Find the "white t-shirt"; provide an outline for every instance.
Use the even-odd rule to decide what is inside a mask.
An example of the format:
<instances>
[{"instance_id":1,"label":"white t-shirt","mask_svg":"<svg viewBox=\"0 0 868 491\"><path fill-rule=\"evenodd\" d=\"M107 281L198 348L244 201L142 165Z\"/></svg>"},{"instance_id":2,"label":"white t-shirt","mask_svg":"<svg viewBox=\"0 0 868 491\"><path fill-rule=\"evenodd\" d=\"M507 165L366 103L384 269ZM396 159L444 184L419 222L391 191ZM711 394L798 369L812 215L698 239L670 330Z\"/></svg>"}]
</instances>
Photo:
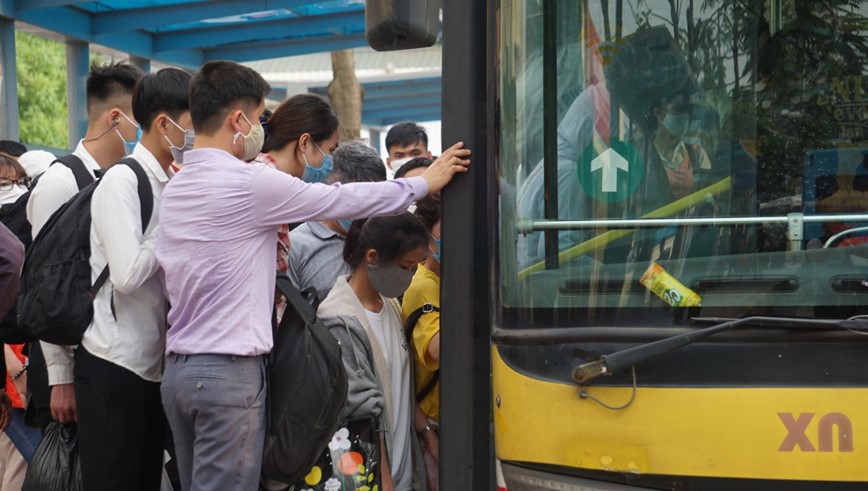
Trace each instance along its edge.
<instances>
[{"instance_id":1,"label":"white t-shirt","mask_svg":"<svg viewBox=\"0 0 868 491\"><path fill-rule=\"evenodd\" d=\"M411 489L413 476L412 461L411 430L414 413L410 403L411 399L410 389L411 383L408 349L406 341L402 333L401 319L396 316L391 308L384 307L379 313L366 311L373 332L384 351L383 355L390 371L388 375L391 383L393 413L390 420L392 440L390 460L391 472L396 490ZM384 306L388 302L383 298Z\"/></svg>"}]
</instances>

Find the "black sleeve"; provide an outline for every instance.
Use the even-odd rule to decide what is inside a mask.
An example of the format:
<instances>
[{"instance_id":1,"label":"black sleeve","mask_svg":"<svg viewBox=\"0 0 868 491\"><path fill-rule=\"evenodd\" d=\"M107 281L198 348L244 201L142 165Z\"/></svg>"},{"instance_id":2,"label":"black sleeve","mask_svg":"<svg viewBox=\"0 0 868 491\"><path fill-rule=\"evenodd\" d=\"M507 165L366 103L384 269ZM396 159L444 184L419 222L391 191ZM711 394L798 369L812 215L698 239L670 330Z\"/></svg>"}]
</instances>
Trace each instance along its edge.
<instances>
[{"instance_id":1,"label":"black sleeve","mask_svg":"<svg viewBox=\"0 0 868 491\"><path fill-rule=\"evenodd\" d=\"M14 306L17 301L21 271L24 258L24 247L14 234L7 228L0 223L0 318L4 318L10 309Z\"/></svg>"}]
</instances>

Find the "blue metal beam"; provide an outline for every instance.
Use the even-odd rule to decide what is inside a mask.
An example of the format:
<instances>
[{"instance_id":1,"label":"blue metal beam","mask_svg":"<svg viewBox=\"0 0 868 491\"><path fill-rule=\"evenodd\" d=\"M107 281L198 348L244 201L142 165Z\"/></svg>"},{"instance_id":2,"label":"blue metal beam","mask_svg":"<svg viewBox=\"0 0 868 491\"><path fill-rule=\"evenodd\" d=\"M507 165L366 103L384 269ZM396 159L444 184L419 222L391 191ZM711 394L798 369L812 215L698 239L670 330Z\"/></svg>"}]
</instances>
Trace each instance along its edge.
<instances>
[{"instance_id":1,"label":"blue metal beam","mask_svg":"<svg viewBox=\"0 0 868 491\"><path fill-rule=\"evenodd\" d=\"M89 45L81 42L66 42L66 73L68 112L67 116L68 122L68 148L75 148L79 140L85 136L88 124L88 119L86 99L86 84L89 68Z\"/></svg>"},{"instance_id":2,"label":"blue metal beam","mask_svg":"<svg viewBox=\"0 0 868 491\"><path fill-rule=\"evenodd\" d=\"M86 13L79 10L61 7L56 7L39 10L26 10L15 13L16 20L20 20L82 41L90 41L91 34L90 29L90 17Z\"/></svg>"},{"instance_id":3,"label":"blue metal beam","mask_svg":"<svg viewBox=\"0 0 868 491\"><path fill-rule=\"evenodd\" d=\"M126 32L121 35L96 35L83 39L95 44L99 44L123 51L127 53L146 58L153 58L153 36L147 32L139 31L132 31Z\"/></svg>"},{"instance_id":4,"label":"blue metal beam","mask_svg":"<svg viewBox=\"0 0 868 491\"><path fill-rule=\"evenodd\" d=\"M0 17L15 18L17 10L17 8L15 4L15 0L0 0Z\"/></svg>"},{"instance_id":5,"label":"blue metal beam","mask_svg":"<svg viewBox=\"0 0 868 491\"><path fill-rule=\"evenodd\" d=\"M384 99L390 99L396 97L403 97L415 95L437 95L442 93L441 81L440 78L423 80L409 80L405 81L399 85L384 87L373 86L368 84L363 84L364 93L363 104L377 100Z\"/></svg>"},{"instance_id":6,"label":"blue metal beam","mask_svg":"<svg viewBox=\"0 0 868 491\"><path fill-rule=\"evenodd\" d=\"M193 48L195 49L190 49L175 51L154 54L153 59L162 62L175 65L196 71L204 62L204 54L202 50Z\"/></svg>"},{"instance_id":7,"label":"blue metal beam","mask_svg":"<svg viewBox=\"0 0 868 491\"><path fill-rule=\"evenodd\" d=\"M15 32L14 21L10 19L0 19L0 74L6 74L0 78L0 139L19 141L20 137L18 93L17 87L16 54Z\"/></svg>"},{"instance_id":8,"label":"blue metal beam","mask_svg":"<svg viewBox=\"0 0 868 491\"><path fill-rule=\"evenodd\" d=\"M154 56L153 49L153 36L147 32L139 31L128 32L121 35L91 35L91 18L88 13L74 8L57 7L37 10L27 10L17 14L17 19L66 36L78 40L102 45L143 58L156 59L162 62L182 66L188 68L197 68L205 61L201 50L189 49L162 53L158 56ZM10 0L0 0L0 6L7 7Z\"/></svg>"},{"instance_id":9,"label":"blue metal beam","mask_svg":"<svg viewBox=\"0 0 868 491\"><path fill-rule=\"evenodd\" d=\"M288 91L285 87L277 87L271 86L271 92L268 94L267 99L279 101L286 100Z\"/></svg>"},{"instance_id":10,"label":"blue metal beam","mask_svg":"<svg viewBox=\"0 0 868 491\"><path fill-rule=\"evenodd\" d=\"M436 95L442 94L441 79L438 77L426 77L428 78L398 80L396 81L364 83L362 87L364 91L363 104L369 103L384 99L393 99L397 97ZM327 96L327 87L324 86L308 87L309 91L320 95Z\"/></svg>"},{"instance_id":11,"label":"blue metal beam","mask_svg":"<svg viewBox=\"0 0 868 491\"><path fill-rule=\"evenodd\" d=\"M202 2L191 2L142 8L119 10L93 14L92 34L101 34L112 33L142 29L151 29L168 25L176 25L191 22L199 22L206 19L214 19L280 9L291 9L310 4L317 3L316 0L215 0Z\"/></svg>"},{"instance_id":12,"label":"blue metal beam","mask_svg":"<svg viewBox=\"0 0 868 491\"><path fill-rule=\"evenodd\" d=\"M242 62L298 55L319 52L333 51L353 48L366 45L364 32L345 36L322 36L278 43L239 45L239 46L205 50L205 60L232 60L238 62Z\"/></svg>"},{"instance_id":13,"label":"blue metal beam","mask_svg":"<svg viewBox=\"0 0 868 491\"><path fill-rule=\"evenodd\" d=\"M15 0L16 8L20 11L31 10L54 7L66 6L84 3L89 3L94 0Z\"/></svg>"},{"instance_id":14,"label":"blue metal beam","mask_svg":"<svg viewBox=\"0 0 868 491\"><path fill-rule=\"evenodd\" d=\"M440 113L441 108L440 104L433 104L431 105L408 105L401 109L390 109L378 111L365 111L363 105L363 119L367 117L375 120L379 120L392 117L397 118L402 118L405 120L409 120L419 114L427 114Z\"/></svg>"},{"instance_id":15,"label":"blue metal beam","mask_svg":"<svg viewBox=\"0 0 868 491\"><path fill-rule=\"evenodd\" d=\"M439 111L435 113L421 113L409 116L410 117L386 117L381 119L376 123L364 123L367 124L375 124L379 126L383 126L390 125L406 121L423 122L434 121L441 120L442 114Z\"/></svg>"},{"instance_id":16,"label":"blue metal beam","mask_svg":"<svg viewBox=\"0 0 868 491\"><path fill-rule=\"evenodd\" d=\"M136 66L141 69L145 74L150 73L151 69L151 60L147 58L136 56L130 56L129 61L130 64Z\"/></svg>"},{"instance_id":17,"label":"blue metal beam","mask_svg":"<svg viewBox=\"0 0 868 491\"><path fill-rule=\"evenodd\" d=\"M196 46L207 49L233 43L282 39L289 37L301 37L330 31L341 26L364 25L364 8L356 10L326 15L309 16L271 21L253 22L246 22L241 25L213 27L198 29L172 31L155 35L154 44L154 52L170 51L185 46Z\"/></svg>"},{"instance_id":18,"label":"blue metal beam","mask_svg":"<svg viewBox=\"0 0 868 491\"><path fill-rule=\"evenodd\" d=\"M363 110L373 112L394 109L409 107L432 106L439 106L441 104L442 98L439 94L435 95L410 96L386 98L369 101L363 101Z\"/></svg>"}]
</instances>

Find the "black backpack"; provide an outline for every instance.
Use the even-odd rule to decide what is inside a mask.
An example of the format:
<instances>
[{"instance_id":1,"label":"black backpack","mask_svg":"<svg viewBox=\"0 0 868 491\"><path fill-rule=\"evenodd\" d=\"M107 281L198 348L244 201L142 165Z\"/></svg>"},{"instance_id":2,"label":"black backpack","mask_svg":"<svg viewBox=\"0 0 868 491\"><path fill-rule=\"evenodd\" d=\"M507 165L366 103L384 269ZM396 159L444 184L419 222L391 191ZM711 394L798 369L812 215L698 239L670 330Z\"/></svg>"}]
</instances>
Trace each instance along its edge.
<instances>
[{"instance_id":1,"label":"black backpack","mask_svg":"<svg viewBox=\"0 0 868 491\"><path fill-rule=\"evenodd\" d=\"M268 389L265 443L262 464L262 475L264 479L287 483L297 482L304 478L325 449L339 426L347 396L347 374L342 361L340 344L330 331L327 319L317 319L315 310L317 302L315 294L308 290L303 295L285 274L278 274L276 288L287 299L287 306L279 326L274 335L274 345L269 360L267 385Z\"/></svg>"},{"instance_id":2,"label":"black backpack","mask_svg":"<svg viewBox=\"0 0 868 491\"><path fill-rule=\"evenodd\" d=\"M15 234L28 251L32 241L32 229L26 215L26 208L32 191L41 176L37 176L33 181L27 191L14 202L0 206L0 221ZM17 320L17 308L13 308L0 323L0 342L12 344L20 344L35 340L26 330L19 328ZM59 163L69 168L74 174L79 191L85 187L94 180L81 160L74 155L70 154L56 159L52 164Z\"/></svg>"},{"instance_id":3,"label":"black backpack","mask_svg":"<svg viewBox=\"0 0 868 491\"><path fill-rule=\"evenodd\" d=\"M412 347L413 332L420 318L427 313L440 312L440 308L427 302L409 314L405 322L404 328L405 334L408 344ZM422 401L435 387L439 379L439 369L434 371L432 377L429 381L416 395L416 399L417 403Z\"/></svg>"},{"instance_id":4,"label":"black backpack","mask_svg":"<svg viewBox=\"0 0 868 491\"><path fill-rule=\"evenodd\" d=\"M91 285L90 246L91 214L90 206L93 193L101 181L98 180L88 185L53 213L34 240L26 254L18 307L18 326L39 340L58 345L75 345L80 343L83 334L93 319L93 299L110 274L106 265L96 281ZM146 229L153 211L153 194L147 174L138 162L130 157L113 165L128 165L137 176L143 233Z\"/></svg>"}]
</instances>

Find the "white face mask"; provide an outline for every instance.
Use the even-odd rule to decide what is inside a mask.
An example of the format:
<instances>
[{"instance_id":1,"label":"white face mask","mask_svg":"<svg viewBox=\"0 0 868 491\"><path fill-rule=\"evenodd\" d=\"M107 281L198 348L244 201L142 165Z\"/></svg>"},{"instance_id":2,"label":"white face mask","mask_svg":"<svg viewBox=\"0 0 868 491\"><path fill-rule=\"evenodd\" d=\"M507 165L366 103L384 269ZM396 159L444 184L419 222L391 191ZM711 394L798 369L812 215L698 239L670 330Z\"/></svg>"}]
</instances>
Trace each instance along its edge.
<instances>
[{"instance_id":1,"label":"white face mask","mask_svg":"<svg viewBox=\"0 0 868 491\"><path fill-rule=\"evenodd\" d=\"M417 157L408 157L402 159L390 160L390 166L393 171L397 171L402 165Z\"/></svg>"},{"instance_id":2,"label":"white face mask","mask_svg":"<svg viewBox=\"0 0 868 491\"><path fill-rule=\"evenodd\" d=\"M246 121L250 124L251 128L247 135L243 135L241 132L237 132L234 136L232 144L235 144L239 136L243 137L244 149L243 154L240 160L249 161L255 158L259 153L263 146L265 137L264 130L261 124L253 125L243 112L242 115Z\"/></svg>"},{"instance_id":3,"label":"white face mask","mask_svg":"<svg viewBox=\"0 0 868 491\"><path fill-rule=\"evenodd\" d=\"M11 203L15 202L18 198L27 192L27 186L21 186L17 184L13 184L10 189L0 189L0 205Z\"/></svg>"},{"instance_id":4,"label":"white face mask","mask_svg":"<svg viewBox=\"0 0 868 491\"><path fill-rule=\"evenodd\" d=\"M177 164L182 165L183 163L183 157L185 152L192 149L194 144L195 136L194 130L188 130L183 128L170 118L166 118L185 134L183 146L179 147L175 146L172 141L168 137L168 135L163 135L167 141L174 160Z\"/></svg>"}]
</instances>

